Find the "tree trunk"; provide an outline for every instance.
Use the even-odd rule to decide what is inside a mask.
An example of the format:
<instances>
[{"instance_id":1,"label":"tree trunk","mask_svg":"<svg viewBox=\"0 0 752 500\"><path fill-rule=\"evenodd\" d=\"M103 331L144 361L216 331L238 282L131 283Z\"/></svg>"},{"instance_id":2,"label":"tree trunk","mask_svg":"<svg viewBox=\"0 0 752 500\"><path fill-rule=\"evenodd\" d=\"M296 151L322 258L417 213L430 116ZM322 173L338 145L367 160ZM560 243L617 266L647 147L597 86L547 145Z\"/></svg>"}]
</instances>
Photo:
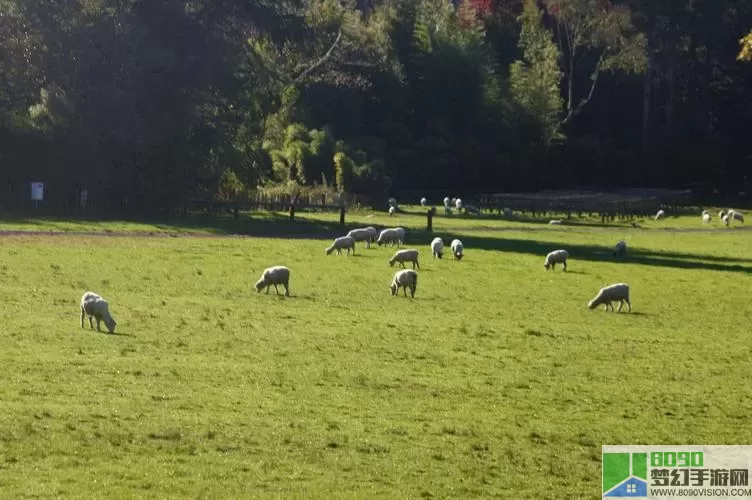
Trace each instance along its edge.
<instances>
[{"instance_id":1,"label":"tree trunk","mask_svg":"<svg viewBox=\"0 0 752 500\"><path fill-rule=\"evenodd\" d=\"M651 52L648 52L647 66L644 79L643 98L642 136L642 145L643 153L647 151L650 145L650 114L652 105L653 83L653 56Z\"/></svg>"}]
</instances>

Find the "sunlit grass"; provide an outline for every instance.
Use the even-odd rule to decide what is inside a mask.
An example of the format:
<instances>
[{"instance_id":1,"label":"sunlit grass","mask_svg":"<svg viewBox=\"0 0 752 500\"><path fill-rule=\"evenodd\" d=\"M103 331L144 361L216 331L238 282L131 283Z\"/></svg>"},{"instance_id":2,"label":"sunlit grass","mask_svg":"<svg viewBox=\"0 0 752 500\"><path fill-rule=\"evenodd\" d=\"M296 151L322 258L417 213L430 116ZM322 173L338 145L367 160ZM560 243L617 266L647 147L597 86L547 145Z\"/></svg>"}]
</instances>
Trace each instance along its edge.
<instances>
[{"instance_id":1,"label":"sunlit grass","mask_svg":"<svg viewBox=\"0 0 752 500\"><path fill-rule=\"evenodd\" d=\"M0 386L0 492L10 498L29 496L192 497L232 498L261 496L395 498L411 497L590 498L600 493L600 448L602 444L749 443L752 429L744 424L752 412L749 342L752 232L724 229L687 233L623 228L562 227L498 221L504 231L476 220L437 217L433 228L446 239L462 237L467 249L463 262L431 259L424 216L351 212L347 221L411 227L406 245L422 250L417 298L391 297L387 287L395 270L386 263L394 249L357 247L357 256L325 256L326 239L50 236L4 236L0 244L0 335L3 382ZM118 336L79 328L78 301L85 290L96 290L110 301ZM587 310L587 303L602 285L624 280L632 286L633 314ZM291 298L256 293L252 286L265 266L283 264L292 268ZM568 272L543 270L544 253L566 247L571 255ZM101 229L149 232L151 226L108 222ZM336 232L337 214L319 215L312 225ZM631 248L627 259L614 259L609 250L623 237ZM77 223L43 222L59 230Z\"/></svg>"}]
</instances>

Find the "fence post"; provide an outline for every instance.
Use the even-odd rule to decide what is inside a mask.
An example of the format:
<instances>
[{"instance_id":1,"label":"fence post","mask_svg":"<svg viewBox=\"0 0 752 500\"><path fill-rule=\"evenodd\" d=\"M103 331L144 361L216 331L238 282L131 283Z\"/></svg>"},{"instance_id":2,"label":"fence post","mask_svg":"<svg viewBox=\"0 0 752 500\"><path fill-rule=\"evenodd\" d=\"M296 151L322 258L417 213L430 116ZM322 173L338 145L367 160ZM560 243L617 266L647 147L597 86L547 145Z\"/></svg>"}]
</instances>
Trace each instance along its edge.
<instances>
[{"instance_id":1,"label":"fence post","mask_svg":"<svg viewBox=\"0 0 752 500\"><path fill-rule=\"evenodd\" d=\"M340 225L344 226L345 224L345 208L344 204L341 204L340 207Z\"/></svg>"},{"instance_id":2,"label":"fence post","mask_svg":"<svg viewBox=\"0 0 752 500\"><path fill-rule=\"evenodd\" d=\"M293 222L294 222L295 216L295 205L292 201L289 205L289 213L290 221Z\"/></svg>"},{"instance_id":3,"label":"fence post","mask_svg":"<svg viewBox=\"0 0 752 500\"><path fill-rule=\"evenodd\" d=\"M427 211L427 231L432 232L432 220L434 215L436 211L436 207L433 207Z\"/></svg>"}]
</instances>

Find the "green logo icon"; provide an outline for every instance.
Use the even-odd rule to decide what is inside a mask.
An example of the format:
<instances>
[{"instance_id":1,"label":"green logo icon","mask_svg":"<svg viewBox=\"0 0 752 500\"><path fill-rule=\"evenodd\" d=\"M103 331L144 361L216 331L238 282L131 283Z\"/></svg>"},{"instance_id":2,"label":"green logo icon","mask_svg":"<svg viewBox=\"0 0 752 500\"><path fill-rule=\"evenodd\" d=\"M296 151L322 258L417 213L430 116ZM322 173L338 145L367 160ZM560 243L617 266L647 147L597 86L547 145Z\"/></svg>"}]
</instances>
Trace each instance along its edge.
<instances>
[{"instance_id":1,"label":"green logo icon","mask_svg":"<svg viewBox=\"0 0 752 500\"><path fill-rule=\"evenodd\" d=\"M602 457L603 483L603 498L621 497L632 498L647 497L647 453L603 453Z\"/></svg>"}]
</instances>

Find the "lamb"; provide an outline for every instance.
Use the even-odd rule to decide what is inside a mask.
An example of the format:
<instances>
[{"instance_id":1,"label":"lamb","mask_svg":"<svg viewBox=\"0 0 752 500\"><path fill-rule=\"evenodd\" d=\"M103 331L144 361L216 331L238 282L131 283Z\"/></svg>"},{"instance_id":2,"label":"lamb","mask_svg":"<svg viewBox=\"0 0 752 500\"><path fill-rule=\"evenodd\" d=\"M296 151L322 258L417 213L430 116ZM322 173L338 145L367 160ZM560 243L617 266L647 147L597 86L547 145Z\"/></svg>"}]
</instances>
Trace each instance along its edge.
<instances>
[{"instance_id":1,"label":"lamb","mask_svg":"<svg viewBox=\"0 0 752 500\"><path fill-rule=\"evenodd\" d=\"M728 214L730 220L735 220L744 223L744 218L742 213L734 210L730 210Z\"/></svg>"},{"instance_id":2,"label":"lamb","mask_svg":"<svg viewBox=\"0 0 752 500\"><path fill-rule=\"evenodd\" d=\"M560 219L554 219L549 221L549 225L562 225L563 223L564 222Z\"/></svg>"},{"instance_id":3,"label":"lamb","mask_svg":"<svg viewBox=\"0 0 752 500\"><path fill-rule=\"evenodd\" d=\"M362 241L366 241L366 247L370 249L370 243L378 238L378 233L376 229L372 227L362 228L354 229L348 232L347 236L351 237L357 242Z\"/></svg>"},{"instance_id":4,"label":"lamb","mask_svg":"<svg viewBox=\"0 0 752 500\"><path fill-rule=\"evenodd\" d=\"M545 269L548 270L550 266L552 270L555 270L555 265L560 262L563 266L563 271L567 271L567 259L569 255L566 250L556 250L547 254L544 264Z\"/></svg>"},{"instance_id":5,"label":"lamb","mask_svg":"<svg viewBox=\"0 0 752 500\"><path fill-rule=\"evenodd\" d=\"M441 238L437 237L432 240L431 245L433 257L441 259L443 255L444 244Z\"/></svg>"},{"instance_id":6,"label":"lamb","mask_svg":"<svg viewBox=\"0 0 752 500\"><path fill-rule=\"evenodd\" d=\"M399 288L403 288L405 296L407 295L407 288L410 288L411 292L411 296L413 299L417 288L417 278L418 276L416 271L409 269L405 269L396 272L393 278L393 280L390 286L392 296L397 296Z\"/></svg>"},{"instance_id":7,"label":"lamb","mask_svg":"<svg viewBox=\"0 0 752 500\"><path fill-rule=\"evenodd\" d=\"M425 207L427 204L427 199L424 197L422 197L420 201L421 206Z\"/></svg>"},{"instance_id":8,"label":"lamb","mask_svg":"<svg viewBox=\"0 0 752 500\"><path fill-rule=\"evenodd\" d=\"M453 255L455 259L459 261L463 258L463 254L464 250L463 243L458 239L454 239L451 243L451 250Z\"/></svg>"},{"instance_id":9,"label":"lamb","mask_svg":"<svg viewBox=\"0 0 752 500\"><path fill-rule=\"evenodd\" d=\"M263 272L260 279L256 282L255 287L260 294L262 288L266 287L266 292L268 295L270 286L274 285L276 293L279 294L278 285L282 285L285 290L285 296L289 296L289 285L290 269L284 266L275 266L265 269Z\"/></svg>"},{"instance_id":10,"label":"lamb","mask_svg":"<svg viewBox=\"0 0 752 500\"><path fill-rule=\"evenodd\" d=\"M609 309L614 310L612 302L619 301L620 305L617 311L621 312L624 302L626 302L628 306L629 312L632 312L631 304L629 296L629 286L625 283L619 283L602 288L596 296L589 302L588 307L591 309L596 309L600 304L605 304L605 310Z\"/></svg>"},{"instance_id":11,"label":"lamb","mask_svg":"<svg viewBox=\"0 0 752 500\"><path fill-rule=\"evenodd\" d=\"M627 246L625 241L623 240L619 240L615 246L614 250L614 254L616 257L620 257L625 255L627 250Z\"/></svg>"},{"instance_id":12,"label":"lamb","mask_svg":"<svg viewBox=\"0 0 752 500\"><path fill-rule=\"evenodd\" d=\"M480 215L480 209L477 207L473 205L466 205L465 208L465 212L468 214L476 215Z\"/></svg>"},{"instance_id":13,"label":"lamb","mask_svg":"<svg viewBox=\"0 0 752 500\"><path fill-rule=\"evenodd\" d=\"M91 330L94 328L92 318L96 319L97 325L97 331L101 331L99 323L103 320L109 333L114 333L117 323L110 314L107 301L99 295L93 292L87 292L82 295L80 306L81 312L81 327L84 328L84 319L88 315Z\"/></svg>"},{"instance_id":14,"label":"lamb","mask_svg":"<svg viewBox=\"0 0 752 500\"><path fill-rule=\"evenodd\" d=\"M355 252L355 239L350 236L343 236L335 239L331 245L326 249L326 255L330 255L335 249L337 251L337 255L341 255L341 249L347 249L347 255L349 255L350 251Z\"/></svg>"},{"instance_id":15,"label":"lamb","mask_svg":"<svg viewBox=\"0 0 752 500\"><path fill-rule=\"evenodd\" d=\"M658 211L655 216L655 220L660 220L665 218L665 211L661 209L661 210Z\"/></svg>"},{"instance_id":16,"label":"lamb","mask_svg":"<svg viewBox=\"0 0 752 500\"><path fill-rule=\"evenodd\" d=\"M389 260L389 264L393 267L395 262L399 262L399 263L403 268L405 267L404 262L412 262L413 268L420 268L418 260L419 253L418 250L412 249L405 249L403 250L398 250Z\"/></svg>"}]
</instances>

